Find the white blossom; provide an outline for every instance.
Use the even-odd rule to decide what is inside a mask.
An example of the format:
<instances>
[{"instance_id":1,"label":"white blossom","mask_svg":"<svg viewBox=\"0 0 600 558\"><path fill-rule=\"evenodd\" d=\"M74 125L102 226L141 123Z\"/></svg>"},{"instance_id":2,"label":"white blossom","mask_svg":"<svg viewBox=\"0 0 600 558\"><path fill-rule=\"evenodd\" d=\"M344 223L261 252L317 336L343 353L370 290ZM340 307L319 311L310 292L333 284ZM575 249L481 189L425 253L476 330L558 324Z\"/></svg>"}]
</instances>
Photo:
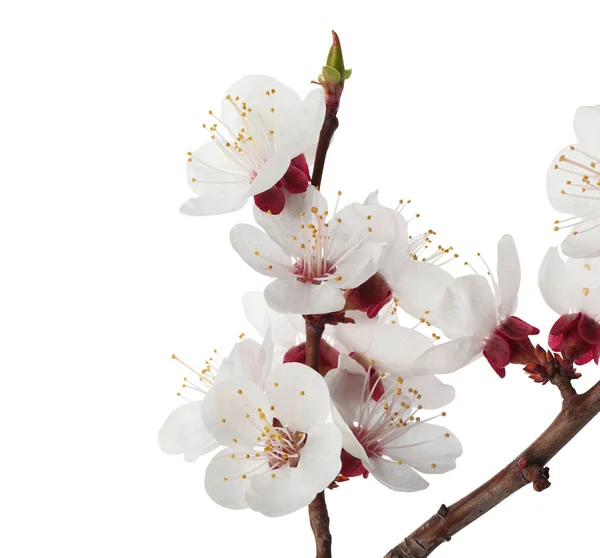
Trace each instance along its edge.
<instances>
[{"instance_id":1,"label":"white blossom","mask_svg":"<svg viewBox=\"0 0 600 558\"><path fill-rule=\"evenodd\" d=\"M562 149L553 160L547 172L547 190L550 201L556 210L572 215L569 218L556 222L555 230L569 228L570 232L562 243L563 252L569 257L582 258L591 258L600 256L600 105L580 107L575 114L574 127L577 143L571 144Z\"/></svg>"},{"instance_id":2,"label":"white blossom","mask_svg":"<svg viewBox=\"0 0 600 558\"><path fill-rule=\"evenodd\" d=\"M248 338L236 344L230 354L225 359L220 359L216 351L210 359L206 360L204 368L198 372L173 355L174 359L182 363L187 370L182 389L177 395L188 401L174 410L168 417L159 432L158 439L160 448L167 454L182 454L185 460L189 462L195 461L201 456L217 448L218 444L206 426L202 417L204 398L218 383L231 378L246 378L262 386L271 367L273 356L273 347L268 330L262 345Z\"/></svg>"},{"instance_id":3,"label":"white blossom","mask_svg":"<svg viewBox=\"0 0 600 558\"><path fill-rule=\"evenodd\" d=\"M343 289L357 287L378 271L384 248L390 240L394 227L391 216L384 210L376 206L370 207L355 203L329 213L327 203L318 190L310 187L307 192L292 197L280 215L269 215L255 210L256 220L266 232L248 224L239 224L233 227L230 237L233 247L244 260L257 271L275 279L265 288L265 297L269 306L278 313L321 314L343 310L345 303Z\"/></svg>"},{"instance_id":4,"label":"white blossom","mask_svg":"<svg viewBox=\"0 0 600 558\"><path fill-rule=\"evenodd\" d=\"M342 442L339 427L325 422L330 413L330 399L327 386L321 375L303 364L289 363L276 366L268 377L264 388L247 379L237 378L220 383L207 395L202 412L206 426L219 443L227 447L213 458L206 471L205 487L209 495L216 503L231 509L250 508L268 516L279 516L293 512L307 505L336 478L341 466L340 455Z\"/></svg>"},{"instance_id":5,"label":"white blossom","mask_svg":"<svg viewBox=\"0 0 600 558\"><path fill-rule=\"evenodd\" d=\"M423 409L434 409L445 405L453 399L455 391L432 376L405 378L378 371L375 382L370 377L370 368L366 369L353 359L341 354L339 368L331 371L326 377L334 406L334 420L342 432L344 450L361 463L345 462L349 475L356 476L362 467L388 488L400 491L417 491L427 487L428 483L419 473L444 473L454 468L456 459L462 452L461 443L448 429L430 423L431 418L423 420L420 415ZM379 386L381 393L377 394Z\"/></svg>"},{"instance_id":6,"label":"white blossom","mask_svg":"<svg viewBox=\"0 0 600 558\"><path fill-rule=\"evenodd\" d=\"M244 206L249 197L255 196L256 203L263 209L278 213L284 206L286 197L306 190L310 179L308 167L313 161L325 108L322 88L315 89L302 101L296 92L269 76L252 75L244 77L229 88L222 102L220 117L209 110L211 123L203 125L209 141L188 156L187 175L189 184L195 196L182 205L181 212L190 215L208 215L232 212Z\"/></svg>"}]
</instances>

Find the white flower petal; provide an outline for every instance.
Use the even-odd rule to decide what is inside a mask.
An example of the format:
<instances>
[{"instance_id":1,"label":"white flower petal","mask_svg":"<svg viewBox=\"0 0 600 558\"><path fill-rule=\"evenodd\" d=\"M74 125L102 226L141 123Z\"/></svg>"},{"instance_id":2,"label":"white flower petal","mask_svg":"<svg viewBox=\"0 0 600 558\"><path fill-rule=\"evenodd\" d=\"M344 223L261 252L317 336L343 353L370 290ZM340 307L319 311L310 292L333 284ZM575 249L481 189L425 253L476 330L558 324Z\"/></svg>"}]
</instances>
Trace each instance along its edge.
<instances>
[{"instance_id":1,"label":"white flower petal","mask_svg":"<svg viewBox=\"0 0 600 558\"><path fill-rule=\"evenodd\" d=\"M417 318L423 317L438 305L447 288L454 279L452 275L440 267L424 262L406 259L398 274L386 278L390 284L400 307L409 314Z\"/></svg>"},{"instance_id":2,"label":"white flower petal","mask_svg":"<svg viewBox=\"0 0 600 558\"><path fill-rule=\"evenodd\" d=\"M480 356L483 350L484 342L482 338L476 337L462 337L451 341L437 345L427 350L415 363L413 370L415 374L442 374L454 372L465 366Z\"/></svg>"},{"instance_id":3,"label":"white flower petal","mask_svg":"<svg viewBox=\"0 0 600 558\"><path fill-rule=\"evenodd\" d=\"M575 114L574 123L574 130L578 140L581 145L581 149L594 157L596 161L600 158L600 104L593 106L585 106L579 107Z\"/></svg>"},{"instance_id":4,"label":"white flower petal","mask_svg":"<svg viewBox=\"0 0 600 558\"><path fill-rule=\"evenodd\" d=\"M369 360L374 360L376 370L390 373L409 373L415 360L433 345L431 340L419 332L414 330L391 324L382 324L363 323L359 324L338 324L334 331L335 338L339 340L350 352L354 351L362 354Z\"/></svg>"},{"instance_id":5,"label":"white flower petal","mask_svg":"<svg viewBox=\"0 0 600 558\"><path fill-rule=\"evenodd\" d=\"M268 517L277 517L292 513L308 505L314 499L315 495L304 482L304 479L295 468L286 467L259 475L253 476L250 480L251 489L247 493L246 498L250 508Z\"/></svg>"},{"instance_id":6,"label":"white flower petal","mask_svg":"<svg viewBox=\"0 0 600 558\"><path fill-rule=\"evenodd\" d=\"M497 325L496 310L496 302L490 286L484 276L468 275L455 279L447 288L439 306L432 315L433 323L439 326L447 337L452 339L465 336L479 336L484 337L491 333Z\"/></svg>"},{"instance_id":7,"label":"white flower petal","mask_svg":"<svg viewBox=\"0 0 600 558\"><path fill-rule=\"evenodd\" d=\"M579 168L561 160L562 157L587 166L590 162L587 157L570 148L582 149L579 144L565 146L552 161L546 173L547 191L549 200L554 208L558 211L575 215L584 216L597 211L595 201L587 199L590 193L583 194L581 190L583 184L573 172L583 171Z\"/></svg>"},{"instance_id":8,"label":"white flower petal","mask_svg":"<svg viewBox=\"0 0 600 558\"><path fill-rule=\"evenodd\" d=\"M560 256L557 247L552 247L547 252L542 262L538 276L538 282L542 296L549 307L560 315L568 314L571 306L570 293L570 285L565 263Z\"/></svg>"},{"instance_id":9,"label":"white flower petal","mask_svg":"<svg viewBox=\"0 0 600 558\"><path fill-rule=\"evenodd\" d=\"M498 282L501 298L501 302L499 308L499 312L502 317L507 317L512 315L516 309L517 303L517 295L519 290L521 275L520 265L517 250L512 236L508 235L504 235L500 240L498 244L498 262L497 266Z\"/></svg>"},{"instance_id":10,"label":"white flower petal","mask_svg":"<svg viewBox=\"0 0 600 558\"><path fill-rule=\"evenodd\" d=\"M263 378L265 366L265 353L262 346L252 339L245 339L234 346L231 352L223 361L219 368L219 372L217 378L219 382L236 378L243 378L260 385Z\"/></svg>"},{"instance_id":11,"label":"white flower petal","mask_svg":"<svg viewBox=\"0 0 600 558\"><path fill-rule=\"evenodd\" d=\"M306 444L301 450L301 455L297 469L304 479L305 484L309 486L314 495L323 490L334 480L339 473L341 468L342 435L338 427L334 424L328 423L313 427L308 432Z\"/></svg>"},{"instance_id":12,"label":"white flower petal","mask_svg":"<svg viewBox=\"0 0 600 558\"><path fill-rule=\"evenodd\" d=\"M307 505L313 500L317 493L323 490L335 479L341 468L341 435L338 428L332 424L324 424L309 431L306 444L301 450L300 457L297 467L285 467L266 474L254 476L251 480L252 489L247 493L247 501L251 508L270 517L275 517L291 513Z\"/></svg>"},{"instance_id":13,"label":"white flower petal","mask_svg":"<svg viewBox=\"0 0 600 558\"><path fill-rule=\"evenodd\" d=\"M336 266L335 273L325 281L327 284L333 287L344 288L353 288L359 286L373 276L379 270L386 246L384 243L370 242L366 242L356 247L351 247L341 260L331 260Z\"/></svg>"},{"instance_id":14,"label":"white flower petal","mask_svg":"<svg viewBox=\"0 0 600 558\"><path fill-rule=\"evenodd\" d=\"M456 464L456 458L462 454L462 446L456 437L446 428L433 424L420 422L422 423L412 423L401 436L394 440L381 451L394 460L399 460L413 467L421 472L434 474L443 473L455 468Z\"/></svg>"},{"instance_id":15,"label":"white flower petal","mask_svg":"<svg viewBox=\"0 0 600 558\"><path fill-rule=\"evenodd\" d=\"M455 390L453 386L445 384L436 377L431 374L426 376L417 376L405 378L402 386L404 391L411 389L417 390L422 397L417 402L422 405L424 409L436 409L447 405L455 398ZM394 376L390 376L391 381L395 381Z\"/></svg>"},{"instance_id":16,"label":"white flower petal","mask_svg":"<svg viewBox=\"0 0 600 558\"><path fill-rule=\"evenodd\" d=\"M346 423L351 424L357 418L356 414L363 400L363 395L367 380L367 376L363 367L356 361L344 353L340 353L338 368L329 371L325 377L329 390L332 401L337 408Z\"/></svg>"},{"instance_id":17,"label":"white flower petal","mask_svg":"<svg viewBox=\"0 0 600 558\"><path fill-rule=\"evenodd\" d=\"M325 111L325 100L323 87L319 87L311 91L305 98L303 102L303 112L302 127L299 131L302 150L309 166L313 164L320 133L324 121Z\"/></svg>"},{"instance_id":18,"label":"white flower petal","mask_svg":"<svg viewBox=\"0 0 600 558\"><path fill-rule=\"evenodd\" d=\"M276 244L261 230L253 226L245 224L237 224L231 229L230 236L231 244L236 251L248 265L260 273L270 277L287 278L293 272L290 263L290 259L280 247Z\"/></svg>"},{"instance_id":19,"label":"white flower petal","mask_svg":"<svg viewBox=\"0 0 600 558\"><path fill-rule=\"evenodd\" d=\"M247 292L242 297L242 302L246 316L261 336L265 336L270 326L274 344L279 347L287 350L300 342L299 338L304 334L304 321L300 316L294 315L282 315L271 310L268 306L262 292Z\"/></svg>"},{"instance_id":20,"label":"white flower petal","mask_svg":"<svg viewBox=\"0 0 600 558\"><path fill-rule=\"evenodd\" d=\"M176 408L168 417L159 432L158 440L161 450L168 454L183 454L186 461L193 462L200 456L205 454L216 448L218 444L212 435L205 426L202 417L202 401L193 401Z\"/></svg>"},{"instance_id":21,"label":"white flower petal","mask_svg":"<svg viewBox=\"0 0 600 558\"><path fill-rule=\"evenodd\" d=\"M277 279L266 287L264 293L267 303L274 311L286 314L322 314L341 310L345 304L345 299L340 289L328 287L324 285L315 285L311 283L304 283L293 279L289 280Z\"/></svg>"},{"instance_id":22,"label":"white flower petal","mask_svg":"<svg viewBox=\"0 0 600 558\"><path fill-rule=\"evenodd\" d=\"M272 424L272 417L268 400L261 387L245 378L236 378L218 383L207 393L202 410L202 417L207 428L220 444L232 447L253 447L257 441L257 431L261 431L265 423ZM266 418L259 418L262 412Z\"/></svg>"},{"instance_id":23,"label":"white flower petal","mask_svg":"<svg viewBox=\"0 0 600 558\"><path fill-rule=\"evenodd\" d=\"M572 258L593 258L600 257L600 214L581 225L576 225L561 244L561 247L565 255ZM594 207L597 202L593 201Z\"/></svg>"},{"instance_id":24,"label":"white flower petal","mask_svg":"<svg viewBox=\"0 0 600 558\"><path fill-rule=\"evenodd\" d=\"M592 259L584 258L569 258L564 265L562 278L566 281L561 286L561 291L567 291L570 309L576 312L581 311L591 316L597 316L600 312L600 259L596 258Z\"/></svg>"},{"instance_id":25,"label":"white flower petal","mask_svg":"<svg viewBox=\"0 0 600 558\"><path fill-rule=\"evenodd\" d=\"M283 211L277 215L270 215L254 207L254 216L257 223L264 229L271 239L281 246L288 254L301 256L303 251L299 249L300 242L293 242L292 237L302 238L302 224L308 224L301 214L310 215L313 206L318 208L321 214L328 210L327 202L323 195L313 187L309 186L305 193L288 196Z\"/></svg>"},{"instance_id":26,"label":"white flower petal","mask_svg":"<svg viewBox=\"0 0 600 558\"><path fill-rule=\"evenodd\" d=\"M291 150L287 148L283 148L268 158L251 184L250 191L250 195L254 196L272 188L284 175L290 166L291 160L296 154Z\"/></svg>"},{"instance_id":27,"label":"white flower petal","mask_svg":"<svg viewBox=\"0 0 600 558\"><path fill-rule=\"evenodd\" d=\"M241 478L242 474L247 474L258 466L254 460L239 459L230 457L236 452L235 448L225 448L213 458L206 469L205 478L205 488L210 498L218 504L229 509L242 509L247 508L246 495L250 487L250 480Z\"/></svg>"},{"instance_id":28,"label":"white flower petal","mask_svg":"<svg viewBox=\"0 0 600 558\"><path fill-rule=\"evenodd\" d=\"M310 367L299 363L285 363L274 368L268 376L266 384L266 390L269 401L275 408L272 413L284 425L296 431L306 432L314 426L324 423L330 411L330 400L328 388L322 376Z\"/></svg>"},{"instance_id":29,"label":"white flower petal","mask_svg":"<svg viewBox=\"0 0 600 558\"><path fill-rule=\"evenodd\" d=\"M350 428L348 422L343 418L341 414L334 405L332 408L332 416L334 424L338 427L342 435L342 446L346 451L363 462L363 464L369 464L370 462L364 447L360 443Z\"/></svg>"},{"instance_id":30,"label":"white flower petal","mask_svg":"<svg viewBox=\"0 0 600 558\"><path fill-rule=\"evenodd\" d=\"M366 467L373 476L386 487L396 491L413 492L422 490L428 487L430 484L408 465L404 463L400 465L395 462L382 459L372 459L369 467Z\"/></svg>"},{"instance_id":31,"label":"white flower petal","mask_svg":"<svg viewBox=\"0 0 600 558\"><path fill-rule=\"evenodd\" d=\"M250 75L242 78L228 88L221 106L221 119L234 135L242 128L246 129L248 134L255 134L254 129L260 127L265 133L274 130L272 139L275 149L292 141L297 135L297 130L303 115L301 98L297 93L271 76L259 75ZM240 117L244 101L252 111L244 118ZM227 94L232 98L227 100ZM270 93L274 89L276 93Z\"/></svg>"}]
</instances>

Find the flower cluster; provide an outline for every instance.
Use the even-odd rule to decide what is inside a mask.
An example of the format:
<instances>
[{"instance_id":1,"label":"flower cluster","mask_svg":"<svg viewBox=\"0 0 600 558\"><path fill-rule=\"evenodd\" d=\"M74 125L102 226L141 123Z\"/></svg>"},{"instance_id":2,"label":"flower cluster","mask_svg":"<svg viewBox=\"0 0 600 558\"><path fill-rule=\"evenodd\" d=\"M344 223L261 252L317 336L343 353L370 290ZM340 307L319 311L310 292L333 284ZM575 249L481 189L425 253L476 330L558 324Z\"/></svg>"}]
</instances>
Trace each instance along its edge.
<instances>
[{"instance_id":1,"label":"flower cluster","mask_svg":"<svg viewBox=\"0 0 600 558\"><path fill-rule=\"evenodd\" d=\"M600 107L583 108L578 111L574 125L579 142L560 151L548 172L548 194L556 208L574 215L556 226L574 228L561 247L570 258L565 262L554 247L548 251L538 278L544 299L560 316L550 332L550 347L560 358L531 343L540 330L515 315L521 278L520 264L514 240L509 234L499 239L495 271L479 253L479 263L456 268L453 248L434 244L435 230L412 230L408 199L391 208L380 201L376 190L363 202L345 203L339 190L332 205L311 180L311 173L320 176L345 80L351 73L341 67L326 66L315 88L304 98L269 76L248 76L234 83L224 95L219 116L209 110L210 122L203 126L209 141L188 156L188 181L195 195L180 208L187 215L206 215L236 211L252 196L254 224L238 223L230 231L231 246L246 264L271 280L262 291L243 295L244 311L264 342L243 339L223 359L216 353L199 372L186 365L184 404L168 417L158 436L161 449L190 461L217 449L205 472L205 489L214 502L231 509L249 508L271 517L290 513L310 504L318 493L354 477L372 477L393 491L420 491L429 485L423 475L444 473L454 468L463 448L457 438L443 423L444 407L454 399L454 389L436 376L455 372L483 356L501 379L510 363L521 365L540 384L550 379L549 367L566 361L572 378L578 377L572 366L600 360L600 216L594 203L600 190Z\"/></svg>"}]
</instances>

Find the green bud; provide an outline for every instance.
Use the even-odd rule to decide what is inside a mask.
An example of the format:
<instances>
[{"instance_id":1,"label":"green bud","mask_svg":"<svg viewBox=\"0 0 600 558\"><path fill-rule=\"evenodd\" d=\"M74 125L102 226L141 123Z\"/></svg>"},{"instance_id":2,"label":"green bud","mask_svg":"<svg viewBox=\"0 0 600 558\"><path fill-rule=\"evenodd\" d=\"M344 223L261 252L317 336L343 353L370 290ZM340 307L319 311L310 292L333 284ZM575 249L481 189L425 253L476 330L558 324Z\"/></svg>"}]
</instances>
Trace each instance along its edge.
<instances>
[{"instance_id":1,"label":"green bud","mask_svg":"<svg viewBox=\"0 0 600 558\"><path fill-rule=\"evenodd\" d=\"M349 78L351 74L351 70L346 70L344 64L340 40L335 31L332 31L333 39L333 43L328 54L326 64L322 70L322 74L320 77L320 81L330 85L338 84L342 84L345 80Z\"/></svg>"}]
</instances>

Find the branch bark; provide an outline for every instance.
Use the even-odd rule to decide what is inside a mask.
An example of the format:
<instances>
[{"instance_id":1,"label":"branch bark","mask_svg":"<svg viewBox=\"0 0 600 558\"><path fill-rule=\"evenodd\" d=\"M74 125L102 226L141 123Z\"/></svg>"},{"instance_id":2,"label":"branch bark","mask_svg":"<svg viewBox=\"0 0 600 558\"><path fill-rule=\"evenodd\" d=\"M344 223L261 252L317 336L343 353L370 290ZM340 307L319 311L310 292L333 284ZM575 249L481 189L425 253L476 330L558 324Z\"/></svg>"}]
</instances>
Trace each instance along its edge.
<instances>
[{"instance_id":1,"label":"branch bark","mask_svg":"<svg viewBox=\"0 0 600 558\"><path fill-rule=\"evenodd\" d=\"M449 507L442 505L439 511L398 545L386 554L384 558L426 558L439 546L507 498L529 483L533 483L534 489L541 490L549 487L547 463L553 457L600 412L600 381L584 394L577 395L572 386L559 386L563 400L562 410L551 424L529 447L497 474L474 491Z\"/></svg>"},{"instance_id":2,"label":"branch bark","mask_svg":"<svg viewBox=\"0 0 600 558\"><path fill-rule=\"evenodd\" d=\"M316 558L331 558L332 537L329 528L329 517L324 492L320 492L311 503L308 508L310 524L315 538L316 548ZM318 372L319 369L320 345L322 335L324 330L324 326L307 320L305 321L306 333L306 364Z\"/></svg>"}]
</instances>

